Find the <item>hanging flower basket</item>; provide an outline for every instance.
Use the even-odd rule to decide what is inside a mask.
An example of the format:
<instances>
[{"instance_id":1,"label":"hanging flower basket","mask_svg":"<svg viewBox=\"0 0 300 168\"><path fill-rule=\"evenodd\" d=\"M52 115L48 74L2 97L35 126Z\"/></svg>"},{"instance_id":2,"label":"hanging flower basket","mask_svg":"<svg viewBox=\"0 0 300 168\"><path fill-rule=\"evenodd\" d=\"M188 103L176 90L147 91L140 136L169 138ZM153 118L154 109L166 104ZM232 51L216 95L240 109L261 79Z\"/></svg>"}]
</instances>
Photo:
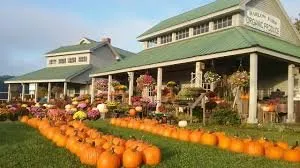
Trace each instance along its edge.
<instances>
[{"instance_id":1,"label":"hanging flower basket","mask_svg":"<svg viewBox=\"0 0 300 168\"><path fill-rule=\"evenodd\" d=\"M220 75L216 73L211 71L207 71L204 75L204 81L208 83L213 83L218 81L222 78L221 77Z\"/></svg>"},{"instance_id":2,"label":"hanging flower basket","mask_svg":"<svg viewBox=\"0 0 300 168\"><path fill-rule=\"evenodd\" d=\"M108 88L108 80L106 79L99 79L95 81L95 89L99 91L106 91Z\"/></svg>"},{"instance_id":3,"label":"hanging flower basket","mask_svg":"<svg viewBox=\"0 0 300 168\"><path fill-rule=\"evenodd\" d=\"M246 71L238 71L234 73L229 77L228 82L230 84L234 87L247 87L249 84L250 74Z\"/></svg>"},{"instance_id":4,"label":"hanging flower basket","mask_svg":"<svg viewBox=\"0 0 300 168\"><path fill-rule=\"evenodd\" d=\"M146 87L148 87L152 86L155 82L154 78L150 75L146 74L145 75L141 75L138 79L137 77L136 83L137 81L137 88L141 90Z\"/></svg>"}]
</instances>

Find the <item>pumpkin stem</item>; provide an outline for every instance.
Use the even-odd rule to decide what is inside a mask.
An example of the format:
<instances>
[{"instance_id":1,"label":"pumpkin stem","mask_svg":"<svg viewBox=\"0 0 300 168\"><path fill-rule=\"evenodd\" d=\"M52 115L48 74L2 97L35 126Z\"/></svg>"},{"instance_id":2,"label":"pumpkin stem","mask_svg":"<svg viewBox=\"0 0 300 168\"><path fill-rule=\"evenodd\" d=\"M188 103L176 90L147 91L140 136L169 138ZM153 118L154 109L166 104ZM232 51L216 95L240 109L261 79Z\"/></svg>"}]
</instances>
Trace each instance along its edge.
<instances>
[{"instance_id":1,"label":"pumpkin stem","mask_svg":"<svg viewBox=\"0 0 300 168\"><path fill-rule=\"evenodd\" d=\"M292 148L293 149L294 149L299 146L299 142L297 140L295 144Z\"/></svg>"}]
</instances>

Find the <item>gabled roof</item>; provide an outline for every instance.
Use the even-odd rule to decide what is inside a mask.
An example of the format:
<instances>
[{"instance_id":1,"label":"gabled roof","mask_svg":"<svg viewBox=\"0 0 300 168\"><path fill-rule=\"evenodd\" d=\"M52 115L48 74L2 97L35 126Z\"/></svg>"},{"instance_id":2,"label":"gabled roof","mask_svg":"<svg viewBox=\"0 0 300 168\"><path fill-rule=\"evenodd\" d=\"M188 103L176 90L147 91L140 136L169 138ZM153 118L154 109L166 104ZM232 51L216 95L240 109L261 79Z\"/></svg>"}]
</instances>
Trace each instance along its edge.
<instances>
[{"instance_id":1,"label":"gabled roof","mask_svg":"<svg viewBox=\"0 0 300 168\"><path fill-rule=\"evenodd\" d=\"M16 82L20 83L22 81L50 81L55 80L60 82L65 81L67 81L86 71L91 69L93 67L90 65L77 65L73 66L53 67L49 67L42 69L20 76L5 81L5 83L12 83Z\"/></svg>"},{"instance_id":2,"label":"gabled roof","mask_svg":"<svg viewBox=\"0 0 300 168\"><path fill-rule=\"evenodd\" d=\"M204 35L181 41L145 50L137 54L137 56L129 58L123 61L121 61L100 69L95 69L92 74L96 74L129 68L137 67L154 64L165 62L178 60L195 57L196 56L201 56L218 53L254 47L258 46L282 53L299 58L300 58L300 47L264 33L259 31L244 27L234 27L213 33Z\"/></svg>"},{"instance_id":3,"label":"gabled roof","mask_svg":"<svg viewBox=\"0 0 300 168\"><path fill-rule=\"evenodd\" d=\"M128 58L132 56L136 56L136 53L135 53L125 50L115 47L112 48L114 49L116 53L118 53L121 58L123 59Z\"/></svg>"},{"instance_id":4,"label":"gabled roof","mask_svg":"<svg viewBox=\"0 0 300 168\"><path fill-rule=\"evenodd\" d=\"M202 17L216 12L221 11L225 9L239 5L243 0L216 0L216 1L189 11L179 15L172 17L161 22L148 30L139 36L140 37L159 31L185 22Z\"/></svg>"},{"instance_id":5,"label":"gabled roof","mask_svg":"<svg viewBox=\"0 0 300 168\"><path fill-rule=\"evenodd\" d=\"M91 50L95 48L99 47L105 44L106 43L96 42L90 42L92 43L84 44L73 45L67 46L63 46L51 51L45 54L53 54L60 53L71 52L80 51Z\"/></svg>"}]
</instances>

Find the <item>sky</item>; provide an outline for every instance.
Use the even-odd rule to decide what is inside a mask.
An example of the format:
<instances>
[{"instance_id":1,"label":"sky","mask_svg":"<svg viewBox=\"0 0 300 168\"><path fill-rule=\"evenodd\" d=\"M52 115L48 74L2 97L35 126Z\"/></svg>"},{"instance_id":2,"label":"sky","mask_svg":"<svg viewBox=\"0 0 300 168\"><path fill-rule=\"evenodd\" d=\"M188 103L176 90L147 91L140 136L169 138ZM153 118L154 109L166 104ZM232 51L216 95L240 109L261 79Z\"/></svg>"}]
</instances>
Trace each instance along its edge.
<instances>
[{"instance_id":1,"label":"sky","mask_svg":"<svg viewBox=\"0 0 300 168\"><path fill-rule=\"evenodd\" d=\"M136 37L159 22L170 17L192 9L206 4L215 0L131 0L37 0L2 0L0 8L0 49L1 53L0 58L0 75L19 75L43 68L46 64L44 54L49 51L65 45L70 45L75 44L83 37L87 37L99 41L104 37L111 37L113 45L130 51L137 52L142 49L142 45L136 41ZM300 12L300 0L281 0L290 17L295 18Z\"/></svg>"}]
</instances>

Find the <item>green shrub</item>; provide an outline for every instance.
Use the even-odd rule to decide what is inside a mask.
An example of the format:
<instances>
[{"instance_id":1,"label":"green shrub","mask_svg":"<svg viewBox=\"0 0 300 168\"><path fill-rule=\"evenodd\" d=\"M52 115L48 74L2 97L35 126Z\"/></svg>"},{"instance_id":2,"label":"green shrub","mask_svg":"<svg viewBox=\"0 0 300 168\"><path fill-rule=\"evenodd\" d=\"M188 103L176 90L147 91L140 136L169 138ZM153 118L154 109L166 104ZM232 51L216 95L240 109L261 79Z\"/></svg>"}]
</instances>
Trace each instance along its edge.
<instances>
[{"instance_id":1,"label":"green shrub","mask_svg":"<svg viewBox=\"0 0 300 168\"><path fill-rule=\"evenodd\" d=\"M219 109L213 112L212 117L212 122L216 124L223 125L240 125L241 123L239 116L237 112L229 108L222 108L224 109Z\"/></svg>"}]
</instances>

